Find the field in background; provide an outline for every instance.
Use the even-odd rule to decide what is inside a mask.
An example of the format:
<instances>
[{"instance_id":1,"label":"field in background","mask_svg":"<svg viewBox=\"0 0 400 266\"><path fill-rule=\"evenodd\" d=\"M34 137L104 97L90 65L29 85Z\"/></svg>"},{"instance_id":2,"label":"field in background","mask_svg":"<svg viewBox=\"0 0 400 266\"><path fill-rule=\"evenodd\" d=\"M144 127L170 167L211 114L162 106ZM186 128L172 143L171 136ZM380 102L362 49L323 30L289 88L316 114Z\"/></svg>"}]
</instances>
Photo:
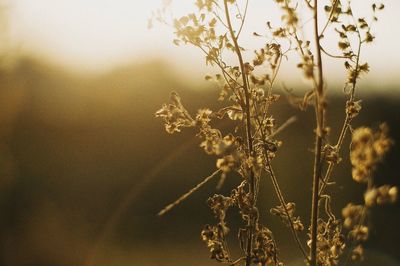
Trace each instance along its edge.
<instances>
[{"instance_id":1,"label":"field in background","mask_svg":"<svg viewBox=\"0 0 400 266\"><path fill-rule=\"evenodd\" d=\"M191 132L182 136L171 136L165 133L161 121L154 119L154 113L168 97L172 88L180 93L185 103L192 108L207 106L216 99L219 92L211 88L198 89L204 85L186 84L162 62L152 62L142 65L131 65L101 75L88 77L72 74L33 59L26 58L16 62L12 69L2 70L0 76L0 265L213 265L199 235L203 224L214 222L205 202L207 196L213 193L218 180L214 180L188 200L162 218L155 215L165 205L185 192L214 170L214 160L203 154ZM280 123L297 113L297 122L281 134L284 144L275 163L287 198L298 203L299 215L308 218L309 192L311 177L312 153L304 156L312 146L312 110L300 114L282 98L274 110ZM400 91L397 95L371 94L363 102L363 110L355 125L376 125L387 120L396 144L376 173L376 183L394 182L400 185ZM382 257L386 257L390 266L400 262L400 231L396 228L400 222L400 203L374 210L372 217L372 233L367 245L370 259L378 256L381 263L385 263ZM350 200L361 200L362 188L351 181L348 162L341 165L333 176L343 185L335 188L334 198L338 200L337 213ZM265 215L266 223L272 227L283 254L291 242L290 234L276 217ZM328 118L335 137L336 126L342 122L344 101L339 94L330 101ZM278 203L273 194L262 193L261 213L267 214L269 209ZM231 175L223 191L227 193L240 178ZM295 261L297 254L292 254L285 261ZM262 184L265 188L271 185L266 178ZM361 88L366 91L376 88ZM240 225L232 224L233 229Z\"/></svg>"}]
</instances>

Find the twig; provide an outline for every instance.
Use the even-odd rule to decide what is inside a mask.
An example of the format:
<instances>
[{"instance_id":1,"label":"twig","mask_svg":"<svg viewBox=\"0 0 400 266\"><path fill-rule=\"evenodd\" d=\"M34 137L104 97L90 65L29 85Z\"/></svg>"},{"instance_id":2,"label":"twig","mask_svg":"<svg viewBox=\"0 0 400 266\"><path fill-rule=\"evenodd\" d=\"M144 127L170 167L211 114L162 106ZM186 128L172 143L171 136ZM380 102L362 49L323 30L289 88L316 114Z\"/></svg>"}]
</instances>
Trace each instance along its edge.
<instances>
[{"instance_id":1,"label":"twig","mask_svg":"<svg viewBox=\"0 0 400 266\"><path fill-rule=\"evenodd\" d=\"M194 187L177 199L177 200L163 208L158 214L158 216L162 216L163 215L178 205L186 199L200 188L218 174L221 170L220 169L216 170L216 171L199 183Z\"/></svg>"},{"instance_id":2,"label":"twig","mask_svg":"<svg viewBox=\"0 0 400 266\"><path fill-rule=\"evenodd\" d=\"M352 118L350 118L349 114L346 114L346 117L342 127L341 132L338 138L337 144L335 146L337 149L337 153L339 153L345 137L348 130L349 129ZM335 165L331 163L329 165L323 180L319 193L321 195L330 179L334 166ZM358 31L357 29L359 40L359 42L357 54L357 58L355 68L356 73L355 76L358 77L359 60L361 52L362 41ZM349 101L352 102L355 100L355 91L357 83L357 79L358 78L354 78L350 94L350 98Z\"/></svg>"},{"instance_id":3,"label":"twig","mask_svg":"<svg viewBox=\"0 0 400 266\"><path fill-rule=\"evenodd\" d=\"M228 265L233 266L237 264L243 260L247 259L245 258L247 257L242 257L236 260L230 264Z\"/></svg>"},{"instance_id":4,"label":"twig","mask_svg":"<svg viewBox=\"0 0 400 266\"><path fill-rule=\"evenodd\" d=\"M277 129L268 137L272 138L273 138L273 137L281 132L292 124L296 122L297 121L297 117L295 116L290 117L288 120L287 120Z\"/></svg>"},{"instance_id":5,"label":"twig","mask_svg":"<svg viewBox=\"0 0 400 266\"><path fill-rule=\"evenodd\" d=\"M240 13L241 20L241 24L240 27L236 36L236 39L238 39L240 35L240 34L242 31L246 17L247 16L248 4L248 2L250 1L246 0L245 8L244 13L243 17ZM236 4L237 6L237 1Z\"/></svg>"},{"instance_id":6,"label":"twig","mask_svg":"<svg viewBox=\"0 0 400 266\"><path fill-rule=\"evenodd\" d=\"M235 49L236 54L238 58L242 78L245 97L246 128L246 132L248 151L249 157L253 152L253 140L251 130L251 123L250 100L250 96L248 80L246 75L245 70L244 64L238 41L233 29L230 17L228 6L228 0L224 0L224 5L226 18L229 30ZM246 256L246 266L251 265L252 253L252 248L254 225L255 220L252 214L249 220L248 224L249 230L249 236L247 245ZM255 189L256 187L255 182L254 173L251 169L249 180L249 191L253 198L251 203L254 208L255 202Z\"/></svg>"},{"instance_id":7,"label":"twig","mask_svg":"<svg viewBox=\"0 0 400 266\"><path fill-rule=\"evenodd\" d=\"M319 37L322 37L323 36L325 31L330 23L334 13L339 3L339 0L335 0L335 1L332 6L332 10L331 10L327 21L324 27L323 28L323 29L319 35Z\"/></svg>"},{"instance_id":8,"label":"twig","mask_svg":"<svg viewBox=\"0 0 400 266\"><path fill-rule=\"evenodd\" d=\"M311 237L310 260L310 266L317 266L317 224L319 213L318 215L319 193L319 184L321 176L322 166L321 158L322 156L322 146L324 122L324 107L322 106L324 82L323 79L323 71L321 53L320 37L318 32L318 0L314 0L314 30L316 50L317 56L318 78L318 83L317 83L315 99L316 103L315 109L317 122L317 128L315 144L315 151L313 177L312 199L311 222Z\"/></svg>"},{"instance_id":9,"label":"twig","mask_svg":"<svg viewBox=\"0 0 400 266\"><path fill-rule=\"evenodd\" d=\"M304 257L308 262L309 260L308 256L294 227L294 224L292 218L289 213L286 203L280 188L276 177L274 172L269 158L267 154L265 155L268 167L268 173L269 173L276 193L278 197L280 203L284 209L286 214L288 218L289 223L292 235L300 249Z\"/></svg>"}]
</instances>

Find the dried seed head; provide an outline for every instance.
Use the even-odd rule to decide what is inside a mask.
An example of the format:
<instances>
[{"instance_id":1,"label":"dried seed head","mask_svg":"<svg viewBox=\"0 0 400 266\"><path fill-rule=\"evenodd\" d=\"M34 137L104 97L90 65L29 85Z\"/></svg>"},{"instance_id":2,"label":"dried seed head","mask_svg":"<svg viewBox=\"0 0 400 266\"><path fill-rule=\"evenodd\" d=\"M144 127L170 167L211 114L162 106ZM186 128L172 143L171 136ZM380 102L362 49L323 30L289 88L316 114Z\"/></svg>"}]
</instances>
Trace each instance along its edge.
<instances>
[{"instance_id":1,"label":"dried seed head","mask_svg":"<svg viewBox=\"0 0 400 266\"><path fill-rule=\"evenodd\" d=\"M346 104L346 113L350 119L352 119L358 115L361 109L361 101L348 101Z\"/></svg>"},{"instance_id":2,"label":"dried seed head","mask_svg":"<svg viewBox=\"0 0 400 266\"><path fill-rule=\"evenodd\" d=\"M224 244L224 239L223 241L224 235L223 228L220 226L214 226L206 225L202 231L201 232L201 238L205 243L206 241L207 246L209 249L211 254L211 258L221 262L225 262L229 261L229 254Z\"/></svg>"},{"instance_id":3,"label":"dried seed head","mask_svg":"<svg viewBox=\"0 0 400 266\"><path fill-rule=\"evenodd\" d=\"M176 132L180 132L181 127L193 127L195 124L195 122L189 114L182 104L179 96L176 92L172 92L170 96L171 104L163 104L161 109L158 110L154 115L163 119L165 124L165 128L167 132L171 134Z\"/></svg>"},{"instance_id":4,"label":"dried seed head","mask_svg":"<svg viewBox=\"0 0 400 266\"><path fill-rule=\"evenodd\" d=\"M292 223L295 230L298 231L302 231L304 230L304 226L298 216L296 217L294 216L295 208L295 203L291 202L290 202L286 204L286 208L285 208L281 205L270 209L270 213L279 217L286 226L290 227Z\"/></svg>"},{"instance_id":5,"label":"dried seed head","mask_svg":"<svg viewBox=\"0 0 400 266\"><path fill-rule=\"evenodd\" d=\"M348 203L345 208L342 209L342 215L345 220L344 221L344 227L350 229L354 227L355 225L359 224L360 220L362 216L363 210L363 206L361 205L356 205L352 203Z\"/></svg>"},{"instance_id":6,"label":"dried seed head","mask_svg":"<svg viewBox=\"0 0 400 266\"><path fill-rule=\"evenodd\" d=\"M232 171L235 167L236 163L235 158L231 155L227 155L222 158L218 159L216 163L217 168L222 170L225 173Z\"/></svg>"},{"instance_id":7,"label":"dried seed head","mask_svg":"<svg viewBox=\"0 0 400 266\"><path fill-rule=\"evenodd\" d=\"M362 226L357 226L352 230L349 232L349 236L354 240L359 241L365 241L367 240L369 235L369 231L368 227L361 225Z\"/></svg>"},{"instance_id":8,"label":"dried seed head","mask_svg":"<svg viewBox=\"0 0 400 266\"><path fill-rule=\"evenodd\" d=\"M377 188L372 188L368 190L367 191L364 195L364 198L366 206L371 207L377 205L381 205L390 203L394 203L397 199L398 190L397 187L392 187L388 185L384 185Z\"/></svg>"},{"instance_id":9,"label":"dried seed head","mask_svg":"<svg viewBox=\"0 0 400 266\"><path fill-rule=\"evenodd\" d=\"M351 149L350 156L351 163L353 167L352 173L353 179L357 182L367 182L371 177L372 171L377 163L381 161L383 157L388 150L392 144L392 141L388 138L387 133L388 130L386 125L382 124L377 132L374 133L371 129L366 127L362 127L357 129L353 132Z\"/></svg>"},{"instance_id":10,"label":"dried seed head","mask_svg":"<svg viewBox=\"0 0 400 266\"><path fill-rule=\"evenodd\" d=\"M358 245L352 250L351 255L351 259L354 261L362 261L364 258L364 250L362 246L360 245Z\"/></svg>"},{"instance_id":11,"label":"dried seed head","mask_svg":"<svg viewBox=\"0 0 400 266\"><path fill-rule=\"evenodd\" d=\"M371 129L366 127L360 127L362 128L357 128L353 133L352 138L352 142L356 145L361 144L359 145L366 144L371 141L372 141L373 135L373 133Z\"/></svg>"}]
</instances>

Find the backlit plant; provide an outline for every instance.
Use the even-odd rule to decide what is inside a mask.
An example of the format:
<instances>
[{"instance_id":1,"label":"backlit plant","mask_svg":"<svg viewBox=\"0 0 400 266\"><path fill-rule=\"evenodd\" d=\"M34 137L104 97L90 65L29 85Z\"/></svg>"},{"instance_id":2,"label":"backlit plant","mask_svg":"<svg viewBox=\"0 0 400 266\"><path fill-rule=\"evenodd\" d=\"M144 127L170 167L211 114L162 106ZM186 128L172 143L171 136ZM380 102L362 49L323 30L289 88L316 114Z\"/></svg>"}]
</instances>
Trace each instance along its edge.
<instances>
[{"instance_id":1,"label":"backlit plant","mask_svg":"<svg viewBox=\"0 0 400 266\"><path fill-rule=\"evenodd\" d=\"M372 25L378 20L377 15L384 8L384 4L374 3L370 6L371 16L367 18L355 16L351 0L273 0L282 12L281 26L266 22L266 32L253 32L253 38L261 38L265 44L253 52L252 59L248 59L250 50L241 46L241 40L247 14L248 1L230 0L196 0L196 11L178 18L168 18L169 3L154 13L154 19L173 27L176 38L173 42L177 45L188 44L195 46L204 53L206 64L216 67L220 74L205 76L206 80L214 81L222 87L218 100L227 104L219 110L204 108L192 115L188 112L177 93L172 91L170 102L156 112L156 116L163 119L166 131L171 134L187 128L193 128L205 153L216 156L216 171L190 191L158 213L163 215L217 175L221 175L221 183L232 172L238 173L242 179L229 195L212 195L207 202L216 219L215 225L206 225L201 232L201 237L208 247L212 259L232 265L243 263L247 265L283 265L272 231L260 221L260 216L269 214L257 209L257 202L260 191L260 179L265 175L269 176L280 204L270 210L270 214L277 216L291 232L295 243L303 255L306 265L337 265L342 256L352 260L363 260L362 242L368 239L369 231L366 221L371 206L395 202L398 188L387 185L376 187L373 181L373 172L392 144L387 134L389 130L384 123L375 131L366 127L352 129L351 124L361 111L361 102L356 96L357 81L369 71L369 65L363 61L361 54L363 46L375 41ZM295 63L302 74L309 88L300 99L291 94L291 99L303 110L312 105L315 111L315 128L311 133L315 135L314 157L311 200L309 226L296 215L296 203L287 201L281 189L272 164L279 155L279 149L283 142L278 137L278 133L289 125L293 118L279 125L270 109L281 97L273 91L281 65L293 54L297 54L300 59ZM332 200L325 187L334 185L332 178L333 169L340 163L343 143L347 134L352 136L350 155L353 181L367 184L363 204L349 203L342 211L343 219L339 219L331 210ZM323 61L328 57L341 63L347 71L347 77L343 78L344 90L347 99L344 109L344 120L338 136L333 136L326 120L327 98ZM242 256L234 257L228 249L227 235L231 233L226 218L227 209L237 209L244 224L237 233ZM236 129L226 135L215 126L213 120L229 119ZM313 39L303 37L309 17ZM334 41L338 48L332 52L326 47ZM299 234L305 234L309 237L307 243L302 243ZM234 55L235 63L226 62ZM330 38L324 37L330 31Z\"/></svg>"}]
</instances>

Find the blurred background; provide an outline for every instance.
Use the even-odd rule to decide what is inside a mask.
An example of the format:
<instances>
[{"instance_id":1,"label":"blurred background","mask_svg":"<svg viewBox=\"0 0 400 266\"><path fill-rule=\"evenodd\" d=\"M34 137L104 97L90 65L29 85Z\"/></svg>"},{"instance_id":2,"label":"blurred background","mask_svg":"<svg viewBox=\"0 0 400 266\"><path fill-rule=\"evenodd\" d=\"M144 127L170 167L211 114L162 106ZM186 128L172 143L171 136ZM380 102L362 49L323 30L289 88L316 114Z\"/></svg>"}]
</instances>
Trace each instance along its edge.
<instances>
[{"instance_id":1,"label":"blurred background","mask_svg":"<svg viewBox=\"0 0 400 266\"><path fill-rule=\"evenodd\" d=\"M165 132L161 121L155 119L154 112L166 101L171 90L177 90L190 111L206 106L216 109L219 89L212 84L203 82L203 76L214 70L205 67L203 55L192 47L176 47L172 44L173 30L160 24L148 31L147 20L153 11L161 5L161 1L101 0L8 0L2 0L0 7L0 265L214 265L199 234L204 224L215 222L204 200L216 191L217 178L165 216L157 217L158 211L209 175L215 168L215 158L207 156L198 148L199 141L190 130L170 136ZM376 183L400 184L400 77L398 73L400 65L400 28L396 28L400 3L395 0L388 0L380 21L376 26L377 42L366 48L363 59L369 62L372 72L362 80L358 89L363 100L363 111L354 124L377 127L383 120L389 124L395 144L376 172ZM283 97L273 109L279 124L295 114L298 121L280 135L284 143L275 162L276 171L287 199L297 203L298 211L306 224L309 216L312 154L309 150L313 145L313 111L299 112ZM368 251L363 265L400 265L400 207L399 203L371 210L371 237L366 246ZM290 233L277 218L267 214L270 208L278 204L269 180L265 179L262 184L260 207L264 222L272 229L287 265L301 265L297 259L301 254L293 250ZM326 69L330 95L328 119L335 137L342 120L345 101L342 88L344 79L342 65L327 61ZM333 175L339 184L332 192L337 215L348 201L361 202L364 188L352 182L346 149L348 138L343 150L344 161ZM247 37L255 30L262 31L268 12L276 13L272 4L255 2L249 10ZM284 96L283 85L301 91L306 85L293 68L284 66L275 92ZM227 193L241 181L237 176L229 176L222 193ZM176 1L177 12L182 13L192 8L188 1ZM364 0L354 0L360 12L366 12ZM250 36L244 41L250 46L255 43ZM231 227L236 230L240 225L232 222ZM238 217L232 212L229 217L233 220ZM279 16L270 18L279 22ZM236 245L234 235L231 244Z\"/></svg>"}]
</instances>

